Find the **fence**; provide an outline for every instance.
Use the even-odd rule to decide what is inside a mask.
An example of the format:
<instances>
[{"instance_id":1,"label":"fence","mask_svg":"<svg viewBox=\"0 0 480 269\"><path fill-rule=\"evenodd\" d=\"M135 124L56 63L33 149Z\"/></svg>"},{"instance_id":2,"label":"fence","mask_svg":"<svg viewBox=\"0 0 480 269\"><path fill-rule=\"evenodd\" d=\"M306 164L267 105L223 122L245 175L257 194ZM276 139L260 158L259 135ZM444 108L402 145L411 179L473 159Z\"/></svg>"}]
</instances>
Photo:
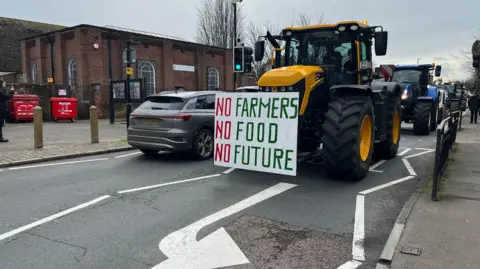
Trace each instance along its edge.
<instances>
[{"instance_id":1,"label":"fence","mask_svg":"<svg viewBox=\"0 0 480 269\"><path fill-rule=\"evenodd\" d=\"M434 164L433 177L433 181L431 199L437 201L437 196L439 184L439 180L445 169L447 165L448 161L449 154L452 147L456 140L456 136L460 126L462 114L462 110L461 109L450 113L450 116L444 120L438 125L437 132L436 147Z\"/></svg>"}]
</instances>

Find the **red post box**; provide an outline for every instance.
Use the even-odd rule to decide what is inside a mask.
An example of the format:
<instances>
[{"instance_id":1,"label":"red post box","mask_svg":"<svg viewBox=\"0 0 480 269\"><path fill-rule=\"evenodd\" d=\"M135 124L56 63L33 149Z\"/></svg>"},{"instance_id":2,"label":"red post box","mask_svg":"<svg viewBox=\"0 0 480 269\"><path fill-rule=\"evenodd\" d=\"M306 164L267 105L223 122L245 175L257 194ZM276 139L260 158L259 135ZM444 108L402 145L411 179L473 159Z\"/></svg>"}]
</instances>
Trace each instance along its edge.
<instances>
[{"instance_id":1,"label":"red post box","mask_svg":"<svg viewBox=\"0 0 480 269\"><path fill-rule=\"evenodd\" d=\"M75 121L77 113L77 104L78 100L75 98L53 97L49 100L51 101L52 113L52 117L55 121L62 120L69 120L73 122Z\"/></svg>"},{"instance_id":2,"label":"red post box","mask_svg":"<svg viewBox=\"0 0 480 269\"><path fill-rule=\"evenodd\" d=\"M33 121L34 107L38 106L40 101L38 96L36 95L18 94L14 94L8 102L9 119L13 121L25 120L28 121Z\"/></svg>"}]
</instances>

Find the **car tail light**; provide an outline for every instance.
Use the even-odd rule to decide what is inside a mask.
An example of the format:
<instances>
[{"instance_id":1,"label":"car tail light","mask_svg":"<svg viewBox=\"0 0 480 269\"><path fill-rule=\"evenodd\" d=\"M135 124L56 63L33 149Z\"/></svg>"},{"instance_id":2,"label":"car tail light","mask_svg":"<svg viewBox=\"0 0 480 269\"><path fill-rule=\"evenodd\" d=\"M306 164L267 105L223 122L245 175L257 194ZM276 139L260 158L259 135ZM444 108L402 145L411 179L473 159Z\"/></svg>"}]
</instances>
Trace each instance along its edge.
<instances>
[{"instance_id":1,"label":"car tail light","mask_svg":"<svg viewBox=\"0 0 480 269\"><path fill-rule=\"evenodd\" d=\"M172 115L164 116L160 116L160 118L166 118L181 119L185 121L187 121L193 116L190 114L179 114L177 115Z\"/></svg>"}]
</instances>

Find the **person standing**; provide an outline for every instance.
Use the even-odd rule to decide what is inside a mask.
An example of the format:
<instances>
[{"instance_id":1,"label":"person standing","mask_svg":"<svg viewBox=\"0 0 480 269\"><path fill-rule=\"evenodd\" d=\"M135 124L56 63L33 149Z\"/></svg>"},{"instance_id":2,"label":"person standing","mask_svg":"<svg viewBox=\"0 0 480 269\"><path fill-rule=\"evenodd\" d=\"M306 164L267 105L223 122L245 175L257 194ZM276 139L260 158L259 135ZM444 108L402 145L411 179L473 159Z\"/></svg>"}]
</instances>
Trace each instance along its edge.
<instances>
[{"instance_id":1,"label":"person standing","mask_svg":"<svg viewBox=\"0 0 480 269\"><path fill-rule=\"evenodd\" d=\"M478 93L477 95L471 96L469 100L468 101L468 105L470 112L470 124L474 124L473 123L477 124L477 119L479 111L479 105L480 99Z\"/></svg>"},{"instance_id":2,"label":"person standing","mask_svg":"<svg viewBox=\"0 0 480 269\"><path fill-rule=\"evenodd\" d=\"M0 142L8 142L9 140L4 138L3 133L3 124L5 121L8 115L8 102L12 97L12 95L7 93L6 84L6 82L2 79L0 79L0 130Z\"/></svg>"}]
</instances>

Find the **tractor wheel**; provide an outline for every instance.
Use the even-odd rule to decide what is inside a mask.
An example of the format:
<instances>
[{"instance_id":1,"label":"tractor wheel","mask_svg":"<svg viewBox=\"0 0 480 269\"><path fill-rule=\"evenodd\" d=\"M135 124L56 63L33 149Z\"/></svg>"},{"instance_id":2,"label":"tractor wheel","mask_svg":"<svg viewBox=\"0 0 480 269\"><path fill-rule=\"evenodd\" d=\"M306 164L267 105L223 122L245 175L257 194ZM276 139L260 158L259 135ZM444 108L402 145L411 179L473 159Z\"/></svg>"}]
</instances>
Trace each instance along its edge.
<instances>
[{"instance_id":1,"label":"tractor wheel","mask_svg":"<svg viewBox=\"0 0 480 269\"><path fill-rule=\"evenodd\" d=\"M325 121L322 127L323 134L322 139L324 164L328 172L335 177L345 179L358 181L365 177L369 169L373 151L375 129L374 110L372 102L369 96L334 96L328 105L328 110L325 115Z\"/></svg>"},{"instance_id":2,"label":"tractor wheel","mask_svg":"<svg viewBox=\"0 0 480 269\"><path fill-rule=\"evenodd\" d=\"M439 116L439 107L438 103L434 103L432 106L432 118L430 122L430 131L435 131L437 127L437 120Z\"/></svg>"},{"instance_id":3,"label":"tractor wheel","mask_svg":"<svg viewBox=\"0 0 480 269\"><path fill-rule=\"evenodd\" d=\"M374 150L374 154L380 158L387 159L394 158L398 152L401 135L401 100L395 96L391 98L388 109L387 128L387 136L386 140L376 144Z\"/></svg>"},{"instance_id":4,"label":"tractor wheel","mask_svg":"<svg viewBox=\"0 0 480 269\"><path fill-rule=\"evenodd\" d=\"M430 131L430 128L432 117L431 109L432 103L423 102L421 103L417 103L414 109L413 122L413 130L415 135L429 135Z\"/></svg>"}]
</instances>

